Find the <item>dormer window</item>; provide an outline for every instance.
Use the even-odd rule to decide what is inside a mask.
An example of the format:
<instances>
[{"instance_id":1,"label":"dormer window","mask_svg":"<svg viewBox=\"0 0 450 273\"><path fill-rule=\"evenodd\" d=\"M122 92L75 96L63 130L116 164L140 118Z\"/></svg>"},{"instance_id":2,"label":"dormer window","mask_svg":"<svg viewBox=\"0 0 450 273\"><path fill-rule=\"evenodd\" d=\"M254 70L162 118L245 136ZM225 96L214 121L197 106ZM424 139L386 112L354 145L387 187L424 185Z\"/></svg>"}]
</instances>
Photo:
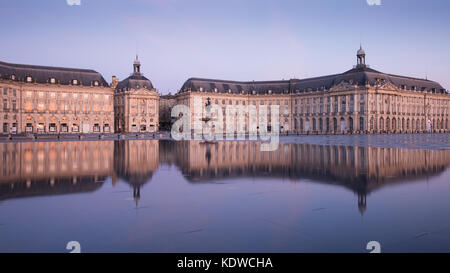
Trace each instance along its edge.
<instances>
[{"instance_id":1,"label":"dormer window","mask_svg":"<svg viewBox=\"0 0 450 273\"><path fill-rule=\"evenodd\" d=\"M32 77L31 76L27 76L26 78L26 82L29 83L33 82L32 81Z\"/></svg>"},{"instance_id":2,"label":"dormer window","mask_svg":"<svg viewBox=\"0 0 450 273\"><path fill-rule=\"evenodd\" d=\"M404 90L406 89L406 85L401 85L401 89Z\"/></svg>"},{"instance_id":3,"label":"dormer window","mask_svg":"<svg viewBox=\"0 0 450 273\"><path fill-rule=\"evenodd\" d=\"M416 86L412 86L411 89L411 90L416 91Z\"/></svg>"},{"instance_id":4,"label":"dormer window","mask_svg":"<svg viewBox=\"0 0 450 273\"><path fill-rule=\"evenodd\" d=\"M99 83L96 79L93 83L94 86L99 86Z\"/></svg>"},{"instance_id":5,"label":"dormer window","mask_svg":"<svg viewBox=\"0 0 450 273\"><path fill-rule=\"evenodd\" d=\"M52 77L51 79L50 77L50 82L51 84L55 84L56 83L56 79Z\"/></svg>"},{"instance_id":6,"label":"dormer window","mask_svg":"<svg viewBox=\"0 0 450 273\"><path fill-rule=\"evenodd\" d=\"M436 92L436 88L432 88L431 90L434 94Z\"/></svg>"},{"instance_id":7,"label":"dormer window","mask_svg":"<svg viewBox=\"0 0 450 273\"><path fill-rule=\"evenodd\" d=\"M79 82L75 79L73 79L72 82L73 85L77 85L78 83Z\"/></svg>"}]
</instances>

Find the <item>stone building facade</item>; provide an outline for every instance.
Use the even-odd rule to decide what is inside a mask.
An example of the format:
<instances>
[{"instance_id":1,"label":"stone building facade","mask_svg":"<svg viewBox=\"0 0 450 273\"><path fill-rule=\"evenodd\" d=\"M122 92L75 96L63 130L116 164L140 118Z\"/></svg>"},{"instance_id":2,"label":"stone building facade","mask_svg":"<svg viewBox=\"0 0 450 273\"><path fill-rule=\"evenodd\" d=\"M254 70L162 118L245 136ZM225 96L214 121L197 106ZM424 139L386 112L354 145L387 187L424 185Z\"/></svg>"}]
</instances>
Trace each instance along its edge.
<instances>
[{"instance_id":1,"label":"stone building facade","mask_svg":"<svg viewBox=\"0 0 450 273\"><path fill-rule=\"evenodd\" d=\"M352 69L340 74L304 79L294 79L283 81L241 82L209 79L191 78L186 81L176 96L177 104L184 104L190 107L191 113L191 122L202 117L195 116L194 109L194 98L201 98L203 108L207 104L219 105L224 115L226 105L256 106L258 113L260 105L280 105L279 124L281 133L339 134L360 133L388 133L439 132L449 132L450 106L450 95L439 83L428 80L388 74L374 70L366 65L364 49L360 48L357 53L357 65ZM248 132L248 113L245 119L245 131ZM226 127L226 118L223 114L224 129ZM271 131L269 113L269 124L267 130Z\"/></svg>"},{"instance_id":2,"label":"stone building facade","mask_svg":"<svg viewBox=\"0 0 450 273\"><path fill-rule=\"evenodd\" d=\"M113 133L113 91L100 73L93 70L27 65L13 64L0 62L0 94L2 102L0 109L1 134L36 133Z\"/></svg>"},{"instance_id":3,"label":"stone building facade","mask_svg":"<svg viewBox=\"0 0 450 273\"><path fill-rule=\"evenodd\" d=\"M140 69L141 65L137 55L133 65L134 70L131 76L120 82L115 86L114 97L114 104L115 128L116 132L157 132L159 129L159 95L149 79L143 76Z\"/></svg>"}]
</instances>

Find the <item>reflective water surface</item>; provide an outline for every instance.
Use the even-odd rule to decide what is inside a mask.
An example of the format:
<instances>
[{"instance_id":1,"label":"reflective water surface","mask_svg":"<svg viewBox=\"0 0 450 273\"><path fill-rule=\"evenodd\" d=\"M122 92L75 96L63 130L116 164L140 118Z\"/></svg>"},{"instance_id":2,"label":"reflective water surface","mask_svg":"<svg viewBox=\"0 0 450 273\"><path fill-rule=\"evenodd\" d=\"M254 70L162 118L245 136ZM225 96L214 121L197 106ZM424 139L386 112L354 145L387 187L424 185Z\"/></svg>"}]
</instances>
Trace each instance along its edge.
<instances>
[{"instance_id":1,"label":"reflective water surface","mask_svg":"<svg viewBox=\"0 0 450 273\"><path fill-rule=\"evenodd\" d=\"M82 252L367 252L366 243L373 240L380 242L382 252L450 252L450 172L447 167L450 163L450 150L428 150L385 147L363 147L282 143L276 152L261 152L257 142L231 142L206 143L199 141L137 140L133 141L108 141L0 143L0 252L68 252L65 245L70 241L80 241Z\"/></svg>"}]
</instances>

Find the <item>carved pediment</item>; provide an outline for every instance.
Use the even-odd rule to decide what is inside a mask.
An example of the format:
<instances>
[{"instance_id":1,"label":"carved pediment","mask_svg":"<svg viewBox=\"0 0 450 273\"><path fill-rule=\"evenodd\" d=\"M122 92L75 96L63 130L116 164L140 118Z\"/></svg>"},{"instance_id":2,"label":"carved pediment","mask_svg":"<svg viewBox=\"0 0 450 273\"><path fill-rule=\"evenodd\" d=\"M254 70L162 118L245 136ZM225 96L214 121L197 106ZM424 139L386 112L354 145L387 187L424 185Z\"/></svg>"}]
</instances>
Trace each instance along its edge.
<instances>
[{"instance_id":1,"label":"carved pediment","mask_svg":"<svg viewBox=\"0 0 450 273\"><path fill-rule=\"evenodd\" d=\"M341 81L341 82L337 84L332 86L330 89L330 91L343 91L356 88L355 87L355 85L345 81Z\"/></svg>"},{"instance_id":2,"label":"carved pediment","mask_svg":"<svg viewBox=\"0 0 450 273\"><path fill-rule=\"evenodd\" d=\"M145 88L141 88L136 90L132 90L131 89L130 94L135 95L155 95L158 93L154 90L149 90Z\"/></svg>"},{"instance_id":3,"label":"carved pediment","mask_svg":"<svg viewBox=\"0 0 450 273\"><path fill-rule=\"evenodd\" d=\"M376 88L379 88L377 89L390 90L399 90L398 87L389 82L385 82L387 83L382 84Z\"/></svg>"}]
</instances>

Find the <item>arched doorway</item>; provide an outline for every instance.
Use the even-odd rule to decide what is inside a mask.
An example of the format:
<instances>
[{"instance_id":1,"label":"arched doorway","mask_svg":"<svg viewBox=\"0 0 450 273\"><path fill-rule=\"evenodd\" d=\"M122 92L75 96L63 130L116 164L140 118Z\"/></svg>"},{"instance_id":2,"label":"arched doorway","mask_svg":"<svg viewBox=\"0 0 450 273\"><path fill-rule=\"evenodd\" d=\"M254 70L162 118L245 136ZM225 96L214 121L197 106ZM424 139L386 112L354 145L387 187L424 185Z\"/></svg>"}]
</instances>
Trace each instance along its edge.
<instances>
[{"instance_id":1,"label":"arched doorway","mask_svg":"<svg viewBox=\"0 0 450 273\"><path fill-rule=\"evenodd\" d=\"M306 119L305 124L305 132L309 132L310 130L310 123L309 119Z\"/></svg>"},{"instance_id":2,"label":"arched doorway","mask_svg":"<svg viewBox=\"0 0 450 273\"><path fill-rule=\"evenodd\" d=\"M345 120L346 119L342 118L340 120L340 132L343 133L345 132L346 128Z\"/></svg>"}]
</instances>

